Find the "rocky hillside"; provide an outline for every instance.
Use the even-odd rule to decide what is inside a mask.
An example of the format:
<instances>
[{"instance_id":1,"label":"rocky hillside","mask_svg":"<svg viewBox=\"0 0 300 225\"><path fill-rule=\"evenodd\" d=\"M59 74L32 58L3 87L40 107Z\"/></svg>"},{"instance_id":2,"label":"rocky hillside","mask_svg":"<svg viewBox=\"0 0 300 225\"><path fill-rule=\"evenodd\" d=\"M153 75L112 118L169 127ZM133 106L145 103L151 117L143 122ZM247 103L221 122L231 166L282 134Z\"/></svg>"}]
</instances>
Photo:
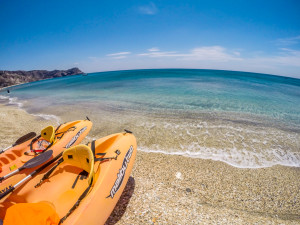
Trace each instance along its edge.
<instances>
[{"instance_id":1,"label":"rocky hillside","mask_svg":"<svg viewBox=\"0 0 300 225\"><path fill-rule=\"evenodd\" d=\"M80 74L84 74L83 73L79 68L71 68L73 69L65 70L55 70L51 71L43 70L21 71L1 71L0 69L0 88L13 85L30 82L45 79L58 77L67 76Z\"/></svg>"}]
</instances>

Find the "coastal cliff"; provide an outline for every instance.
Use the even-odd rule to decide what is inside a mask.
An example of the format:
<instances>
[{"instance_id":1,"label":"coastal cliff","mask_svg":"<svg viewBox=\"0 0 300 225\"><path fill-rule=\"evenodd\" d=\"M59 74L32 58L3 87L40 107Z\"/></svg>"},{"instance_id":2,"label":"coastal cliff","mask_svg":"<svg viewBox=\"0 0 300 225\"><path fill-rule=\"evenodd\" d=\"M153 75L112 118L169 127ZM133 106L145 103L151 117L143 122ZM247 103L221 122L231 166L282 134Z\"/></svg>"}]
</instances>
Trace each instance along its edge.
<instances>
[{"instance_id":1,"label":"coastal cliff","mask_svg":"<svg viewBox=\"0 0 300 225\"><path fill-rule=\"evenodd\" d=\"M21 71L0 71L0 88L8 86L15 85L23 83L31 82L39 80L47 79L51 78L67 76L74 75L83 74L83 72L78 68L71 68L73 69L63 70L55 70L51 71L43 70Z\"/></svg>"}]
</instances>

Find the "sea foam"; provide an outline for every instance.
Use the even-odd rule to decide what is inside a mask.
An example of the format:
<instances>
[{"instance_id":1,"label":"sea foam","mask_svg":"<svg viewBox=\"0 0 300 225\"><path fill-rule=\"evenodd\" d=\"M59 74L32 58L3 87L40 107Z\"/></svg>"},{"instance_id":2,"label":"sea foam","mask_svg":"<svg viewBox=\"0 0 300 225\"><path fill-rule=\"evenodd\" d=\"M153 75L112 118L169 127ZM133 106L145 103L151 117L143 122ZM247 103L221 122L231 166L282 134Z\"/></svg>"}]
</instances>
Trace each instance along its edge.
<instances>
[{"instance_id":1,"label":"sea foam","mask_svg":"<svg viewBox=\"0 0 300 225\"><path fill-rule=\"evenodd\" d=\"M159 153L174 155L180 155L189 157L215 160L224 162L238 168L257 168L270 167L276 165L280 165L296 167L300 167L300 151L294 146L299 146L300 134L296 132L283 131L273 127L253 126L247 126L239 124L227 124L223 121L211 122L206 121L202 122L177 122L142 122L139 126L143 128L143 131L137 130L143 133L149 139L153 139L155 143L146 144L142 139L139 150L146 152ZM161 134L165 134L166 140L158 138ZM173 141L166 145L170 139ZM218 125L216 123L224 123Z\"/></svg>"},{"instance_id":2,"label":"sea foam","mask_svg":"<svg viewBox=\"0 0 300 225\"><path fill-rule=\"evenodd\" d=\"M49 114L38 114L30 113L23 108L24 104L23 103L19 101L17 97L12 97L0 95L0 99L2 100L6 100L8 105L11 105L16 106L21 110L25 111L25 112L30 114L31 115L38 117L40 117L46 120L54 120L59 126L60 122L60 118L58 116Z\"/></svg>"},{"instance_id":3,"label":"sea foam","mask_svg":"<svg viewBox=\"0 0 300 225\"><path fill-rule=\"evenodd\" d=\"M201 147L201 151L196 152L187 150L185 151L180 151L172 149L167 150L151 149L150 148L141 146L142 147L138 147L138 150L149 153L159 153L169 155L173 155L204 159L210 159L216 161L221 161L235 167L240 168L252 168L252 169L269 167L277 165L280 165L292 167L300 167L300 153L283 153L287 155L279 157L277 153L280 150L268 150L268 152L274 155L272 156L277 156L275 160L270 160L266 159L263 155L250 153L244 154L248 151L244 150L241 154L241 150L233 149L229 153L224 151L223 149L212 149ZM191 146L193 148L195 147Z\"/></svg>"}]
</instances>

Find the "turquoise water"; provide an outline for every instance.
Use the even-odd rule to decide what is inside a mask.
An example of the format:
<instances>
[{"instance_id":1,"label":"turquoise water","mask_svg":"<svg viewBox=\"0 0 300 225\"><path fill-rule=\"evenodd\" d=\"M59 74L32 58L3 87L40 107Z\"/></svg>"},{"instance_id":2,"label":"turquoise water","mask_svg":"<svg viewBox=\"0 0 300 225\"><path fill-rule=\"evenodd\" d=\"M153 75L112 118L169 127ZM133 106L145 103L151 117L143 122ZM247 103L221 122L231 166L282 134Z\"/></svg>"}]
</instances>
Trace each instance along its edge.
<instances>
[{"instance_id":1,"label":"turquoise water","mask_svg":"<svg viewBox=\"0 0 300 225\"><path fill-rule=\"evenodd\" d=\"M14 87L9 95L9 99L23 103L24 108L31 113L53 114L64 119L68 119L66 111L72 109L72 115L86 114L98 121L114 133L123 124L133 128L140 143L140 150L158 152L221 160L238 167L261 167L279 164L293 166L300 166L299 144L300 124L300 79L251 73L226 71L203 70L170 69L168 70L140 70L91 73L86 76L75 76L39 81ZM100 135L105 134L105 130L99 130ZM1 96L8 96L6 92Z\"/></svg>"}]
</instances>

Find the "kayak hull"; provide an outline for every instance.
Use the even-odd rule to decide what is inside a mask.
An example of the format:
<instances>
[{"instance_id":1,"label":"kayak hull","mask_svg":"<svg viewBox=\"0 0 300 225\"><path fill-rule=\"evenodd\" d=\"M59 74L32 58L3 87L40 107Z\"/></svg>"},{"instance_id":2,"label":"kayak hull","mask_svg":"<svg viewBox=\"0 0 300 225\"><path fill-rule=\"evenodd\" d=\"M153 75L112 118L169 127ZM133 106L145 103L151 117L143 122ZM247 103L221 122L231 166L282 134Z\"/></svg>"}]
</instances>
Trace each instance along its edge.
<instances>
[{"instance_id":1,"label":"kayak hull","mask_svg":"<svg viewBox=\"0 0 300 225\"><path fill-rule=\"evenodd\" d=\"M135 159L137 150L137 146L135 136L129 133L118 133L101 138L95 141L95 148L96 158L111 158L109 159L95 162L94 167L95 172L93 185L87 196L83 199L79 205L62 224L75 225L85 224L94 225L104 224L107 219L110 215L118 201L125 187L131 173ZM44 181L38 188L33 188L47 171L44 171L10 195L6 200L0 203L0 213L0 218L4 219L7 208L16 203L26 203L47 202L53 205L60 218L65 216L88 186L87 179L81 174L82 170L76 167L62 163L55 170L48 180ZM92 147L91 143L87 146Z\"/></svg>"},{"instance_id":2,"label":"kayak hull","mask_svg":"<svg viewBox=\"0 0 300 225\"><path fill-rule=\"evenodd\" d=\"M126 136L126 138L122 139L111 147L110 156L114 156L114 150L120 150L121 154L118 156L119 160L112 160L111 163L101 163L101 170L99 175L99 182L96 183L95 186L86 200L86 201L78 211L76 214L70 216L69 221L65 224L88 224L93 225L104 224L110 215L118 201L126 185L133 167L136 156L137 146L135 138L132 134L121 134ZM99 212L101 212L101 216L99 216ZM83 215L89 215L87 216L80 216Z\"/></svg>"},{"instance_id":3,"label":"kayak hull","mask_svg":"<svg viewBox=\"0 0 300 225\"><path fill-rule=\"evenodd\" d=\"M68 147L79 144L86 136L89 132L92 126L92 122L88 120L79 120L62 124L56 132L57 136L57 140L50 148L53 152L51 159L56 156ZM29 160L35 157L35 154L30 152L30 144L32 140L27 141L8 150L0 155L0 164L2 170L0 174L1 177L21 167ZM39 167L38 165L37 167L25 169L21 171L13 176L5 180L0 183L0 193L6 189L10 186L14 185L24 178ZM33 143L33 148L34 150L37 146L39 139ZM24 153L29 151L30 153L28 155L24 154Z\"/></svg>"}]
</instances>

